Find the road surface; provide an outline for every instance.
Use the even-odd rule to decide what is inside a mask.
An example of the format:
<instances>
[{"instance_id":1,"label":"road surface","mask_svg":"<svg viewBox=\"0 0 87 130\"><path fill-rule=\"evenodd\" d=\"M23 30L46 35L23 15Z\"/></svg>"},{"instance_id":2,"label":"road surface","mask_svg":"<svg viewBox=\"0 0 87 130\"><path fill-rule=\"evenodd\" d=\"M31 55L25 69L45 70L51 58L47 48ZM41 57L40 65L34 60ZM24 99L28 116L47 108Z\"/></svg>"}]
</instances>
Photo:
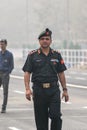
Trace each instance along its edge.
<instances>
[{"instance_id":1,"label":"road surface","mask_svg":"<svg viewBox=\"0 0 87 130\"><path fill-rule=\"evenodd\" d=\"M33 108L33 104L32 100L30 103L25 97L25 92L23 78L23 73L20 68L20 70L14 70L11 76L9 88L9 94L7 110L6 114L1 114L0 112L0 130L36 130L35 126ZM61 106L62 108L62 112L63 126L62 130L87 130L87 71L77 70L69 70L65 73L66 75L67 83L70 99L68 103L65 103L62 99L61 103L62 102ZM0 88L0 107L2 104L2 88Z\"/></svg>"}]
</instances>

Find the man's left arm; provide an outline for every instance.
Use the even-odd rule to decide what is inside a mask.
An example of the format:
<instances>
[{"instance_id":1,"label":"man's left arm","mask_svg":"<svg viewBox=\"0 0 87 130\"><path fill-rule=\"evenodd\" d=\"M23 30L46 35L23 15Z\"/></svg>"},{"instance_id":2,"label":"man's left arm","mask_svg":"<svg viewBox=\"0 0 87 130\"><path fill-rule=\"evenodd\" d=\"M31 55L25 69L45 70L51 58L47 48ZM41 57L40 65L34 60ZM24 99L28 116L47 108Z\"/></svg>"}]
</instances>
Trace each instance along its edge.
<instances>
[{"instance_id":1,"label":"man's left arm","mask_svg":"<svg viewBox=\"0 0 87 130\"><path fill-rule=\"evenodd\" d=\"M64 72L59 72L61 73L58 73L59 80L61 84L63 91L62 98L65 98L65 102L67 102L69 99L68 91L66 85L66 80Z\"/></svg>"},{"instance_id":2,"label":"man's left arm","mask_svg":"<svg viewBox=\"0 0 87 130\"><path fill-rule=\"evenodd\" d=\"M14 61L13 54L11 54L10 57L9 69L9 73L11 73L14 68Z\"/></svg>"}]
</instances>

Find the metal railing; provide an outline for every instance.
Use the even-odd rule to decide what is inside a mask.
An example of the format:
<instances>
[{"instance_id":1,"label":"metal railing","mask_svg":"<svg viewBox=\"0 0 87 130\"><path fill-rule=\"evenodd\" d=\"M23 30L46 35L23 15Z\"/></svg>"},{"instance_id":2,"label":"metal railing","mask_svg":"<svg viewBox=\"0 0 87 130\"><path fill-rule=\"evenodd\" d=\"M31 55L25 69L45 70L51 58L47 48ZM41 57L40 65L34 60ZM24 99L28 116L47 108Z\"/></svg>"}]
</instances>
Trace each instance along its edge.
<instances>
[{"instance_id":1,"label":"metal railing","mask_svg":"<svg viewBox=\"0 0 87 130\"><path fill-rule=\"evenodd\" d=\"M64 59L67 66L70 67L77 67L86 66L87 64L87 48L86 50L82 49L83 50L79 49L63 49L59 51L61 52L63 59Z\"/></svg>"},{"instance_id":2,"label":"metal railing","mask_svg":"<svg viewBox=\"0 0 87 130\"><path fill-rule=\"evenodd\" d=\"M82 66L87 66L87 49L61 49L57 51L61 51L60 52L64 60L67 67L69 68L74 67L78 68ZM25 61L25 57L26 58L29 51L32 51L28 49L24 49L23 52L23 58Z\"/></svg>"}]
</instances>

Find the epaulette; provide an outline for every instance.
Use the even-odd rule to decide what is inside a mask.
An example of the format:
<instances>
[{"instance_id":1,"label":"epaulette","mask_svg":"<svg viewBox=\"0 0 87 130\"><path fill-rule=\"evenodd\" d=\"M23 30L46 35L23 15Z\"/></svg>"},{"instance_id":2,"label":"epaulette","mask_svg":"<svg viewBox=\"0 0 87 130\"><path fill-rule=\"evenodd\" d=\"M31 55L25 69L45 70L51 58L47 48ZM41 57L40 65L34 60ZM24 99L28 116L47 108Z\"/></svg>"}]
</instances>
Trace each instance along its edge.
<instances>
[{"instance_id":1,"label":"epaulette","mask_svg":"<svg viewBox=\"0 0 87 130\"><path fill-rule=\"evenodd\" d=\"M37 51L39 55L41 52L41 50L39 49Z\"/></svg>"},{"instance_id":2,"label":"epaulette","mask_svg":"<svg viewBox=\"0 0 87 130\"><path fill-rule=\"evenodd\" d=\"M61 53L57 50L52 49L52 53L56 52L57 53Z\"/></svg>"},{"instance_id":3,"label":"epaulette","mask_svg":"<svg viewBox=\"0 0 87 130\"><path fill-rule=\"evenodd\" d=\"M37 53L37 50L33 50L29 52L29 55L31 55L35 53L36 51Z\"/></svg>"}]
</instances>

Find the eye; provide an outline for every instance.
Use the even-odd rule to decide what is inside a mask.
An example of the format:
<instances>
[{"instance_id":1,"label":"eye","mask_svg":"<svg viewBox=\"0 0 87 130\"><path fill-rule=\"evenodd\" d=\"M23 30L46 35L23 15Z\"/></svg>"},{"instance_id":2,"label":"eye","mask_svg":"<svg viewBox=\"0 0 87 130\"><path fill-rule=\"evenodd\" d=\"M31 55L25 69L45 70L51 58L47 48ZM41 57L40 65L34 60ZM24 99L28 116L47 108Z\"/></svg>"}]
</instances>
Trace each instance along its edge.
<instances>
[{"instance_id":1,"label":"eye","mask_svg":"<svg viewBox=\"0 0 87 130\"><path fill-rule=\"evenodd\" d=\"M47 40L47 41L51 39L47 38L42 38L39 40Z\"/></svg>"}]
</instances>

